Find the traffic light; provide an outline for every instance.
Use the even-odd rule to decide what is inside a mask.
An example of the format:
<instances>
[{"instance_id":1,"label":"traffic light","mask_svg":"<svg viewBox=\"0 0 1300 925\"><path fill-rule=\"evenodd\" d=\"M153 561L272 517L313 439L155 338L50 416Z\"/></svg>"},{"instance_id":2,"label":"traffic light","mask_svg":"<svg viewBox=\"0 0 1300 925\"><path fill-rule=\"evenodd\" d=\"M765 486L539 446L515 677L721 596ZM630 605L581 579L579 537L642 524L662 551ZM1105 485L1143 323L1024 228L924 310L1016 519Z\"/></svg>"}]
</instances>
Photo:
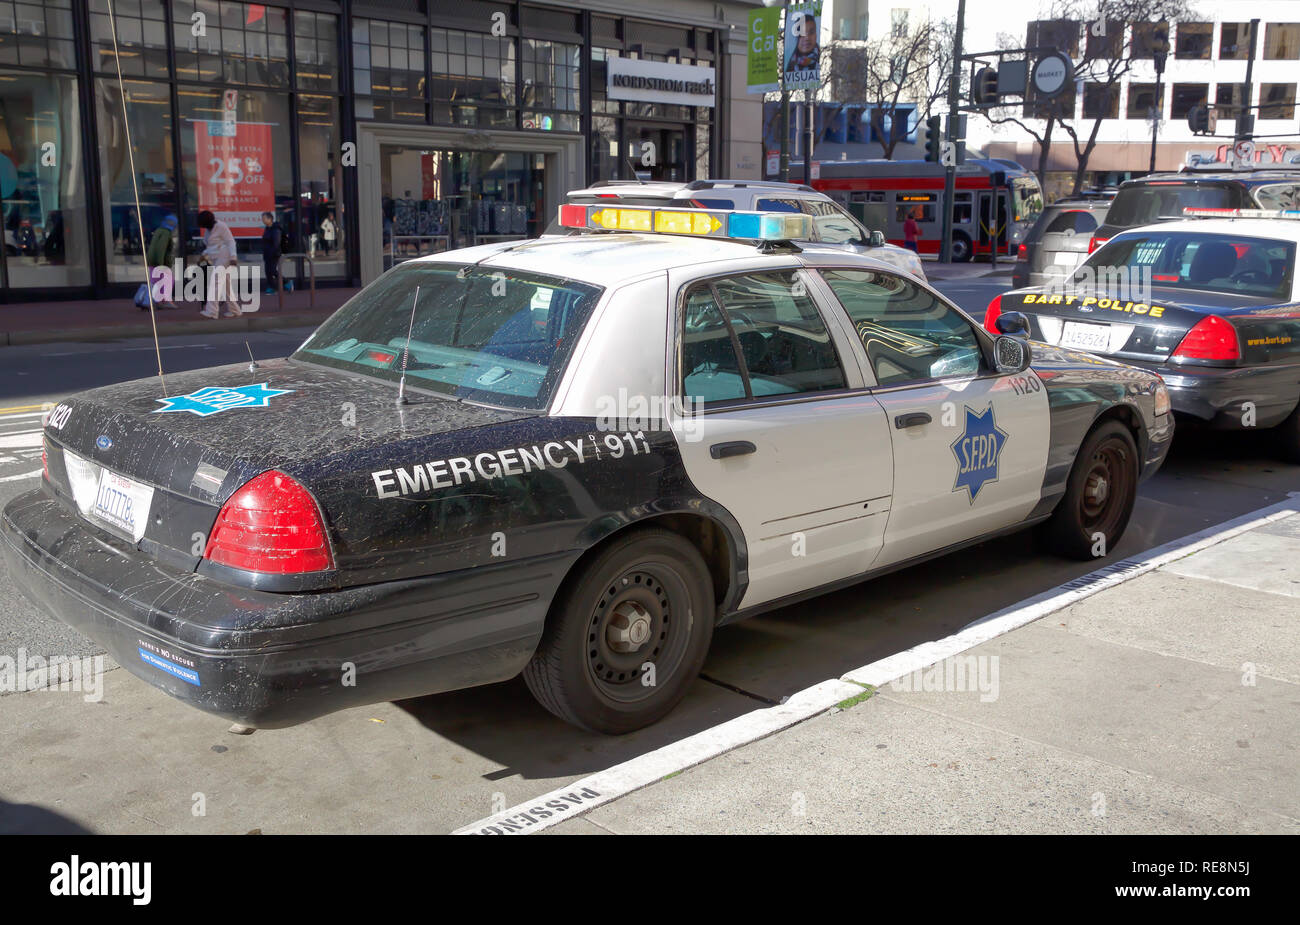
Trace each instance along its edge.
<instances>
[{"instance_id":1,"label":"traffic light","mask_svg":"<svg viewBox=\"0 0 1300 925\"><path fill-rule=\"evenodd\" d=\"M938 163L940 159L940 148L942 141L941 127L942 123L942 117L937 115L927 119L922 133L925 152L925 161Z\"/></svg>"},{"instance_id":2,"label":"traffic light","mask_svg":"<svg viewBox=\"0 0 1300 925\"><path fill-rule=\"evenodd\" d=\"M1190 108L1188 115L1188 125L1193 134L1213 134L1217 127L1217 111L1215 107L1204 104L1198 104Z\"/></svg>"},{"instance_id":3,"label":"traffic light","mask_svg":"<svg viewBox=\"0 0 1300 925\"><path fill-rule=\"evenodd\" d=\"M983 67L973 74L971 86L971 97L974 104L978 106L991 106L999 103L999 96L997 91L998 81L998 71L990 67Z\"/></svg>"}]
</instances>

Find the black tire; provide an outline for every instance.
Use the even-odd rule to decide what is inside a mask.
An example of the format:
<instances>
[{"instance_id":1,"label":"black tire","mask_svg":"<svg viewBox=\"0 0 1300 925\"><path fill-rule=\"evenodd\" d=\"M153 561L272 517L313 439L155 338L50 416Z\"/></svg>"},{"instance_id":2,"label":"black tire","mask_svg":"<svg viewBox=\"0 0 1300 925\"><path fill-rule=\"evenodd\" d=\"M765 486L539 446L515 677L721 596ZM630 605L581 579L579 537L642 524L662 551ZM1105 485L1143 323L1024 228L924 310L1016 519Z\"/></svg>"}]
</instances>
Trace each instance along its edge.
<instances>
[{"instance_id":1,"label":"black tire","mask_svg":"<svg viewBox=\"0 0 1300 925\"><path fill-rule=\"evenodd\" d=\"M1276 431L1282 458L1288 462L1300 465L1300 403L1284 421L1276 427Z\"/></svg>"},{"instance_id":2,"label":"black tire","mask_svg":"<svg viewBox=\"0 0 1300 925\"><path fill-rule=\"evenodd\" d=\"M569 577L553 605L537 651L522 673L533 696L551 713L581 728L608 734L625 734L658 721L675 707L700 672L710 644L714 621L714 597L711 576L699 552L681 536L658 528L644 528L613 540L576 574ZM654 684L645 684L647 662L654 665Z\"/></svg>"},{"instance_id":3,"label":"black tire","mask_svg":"<svg viewBox=\"0 0 1300 925\"><path fill-rule=\"evenodd\" d=\"M1127 526L1135 502L1139 475L1138 451L1128 427L1116 421L1108 421L1095 428L1083 442L1070 473L1065 494L1042 530L1043 539L1051 550L1062 556L1083 560L1094 559L1098 533L1104 540L1105 556L1117 546Z\"/></svg>"},{"instance_id":4,"label":"black tire","mask_svg":"<svg viewBox=\"0 0 1300 925\"><path fill-rule=\"evenodd\" d=\"M971 240L967 235L961 232L955 232L952 237L951 246L951 258L953 262L960 262L962 263L971 261L973 250Z\"/></svg>"}]
</instances>

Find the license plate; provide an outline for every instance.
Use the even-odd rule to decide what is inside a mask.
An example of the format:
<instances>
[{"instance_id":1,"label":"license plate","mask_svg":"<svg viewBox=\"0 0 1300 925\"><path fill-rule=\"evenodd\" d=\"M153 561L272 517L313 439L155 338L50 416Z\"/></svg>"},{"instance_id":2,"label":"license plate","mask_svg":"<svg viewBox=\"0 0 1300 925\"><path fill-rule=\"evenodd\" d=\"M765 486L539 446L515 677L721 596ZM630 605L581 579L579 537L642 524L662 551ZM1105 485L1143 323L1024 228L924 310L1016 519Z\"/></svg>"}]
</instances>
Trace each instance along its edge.
<instances>
[{"instance_id":1,"label":"license plate","mask_svg":"<svg viewBox=\"0 0 1300 925\"><path fill-rule=\"evenodd\" d=\"M1077 266L1086 255L1074 252L1066 251L1059 251L1054 253L1054 264L1062 266L1073 267Z\"/></svg>"},{"instance_id":2,"label":"license plate","mask_svg":"<svg viewBox=\"0 0 1300 925\"><path fill-rule=\"evenodd\" d=\"M1085 324L1073 322L1065 322L1059 346L1069 348L1091 351L1104 352L1108 349L1110 329L1108 325Z\"/></svg>"},{"instance_id":3,"label":"license plate","mask_svg":"<svg viewBox=\"0 0 1300 925\"><path fill-rule=\"evenodd\" d=\"M140 540L147 524L154 489L148 486L105 469L101 472L95 499L90 512L95 518L128 534L136 541Z\"/></svg>"}]
</instances>

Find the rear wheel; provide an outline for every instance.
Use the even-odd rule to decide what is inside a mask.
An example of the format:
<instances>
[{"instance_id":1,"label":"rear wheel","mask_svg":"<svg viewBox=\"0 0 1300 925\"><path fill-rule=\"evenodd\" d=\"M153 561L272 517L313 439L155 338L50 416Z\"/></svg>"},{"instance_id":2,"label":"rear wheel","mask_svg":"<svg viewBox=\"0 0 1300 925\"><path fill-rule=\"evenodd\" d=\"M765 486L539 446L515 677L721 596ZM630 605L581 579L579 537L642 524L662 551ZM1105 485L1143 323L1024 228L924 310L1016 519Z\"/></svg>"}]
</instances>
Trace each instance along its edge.
<instances>
[{"instance_id":1,"label":"rear wheel","mask_svg":"<svg viewBox=\"0 0 1300 925\"><path fill-rule=\"evenodd\" d=\"M656 722L675 707L701 669L713 630L713 586L708 570L698 551L682 537L661 529L642 529L615 540L568 581L555 602L538 649L522 674L531 692L546 709L570 723L600 733L623 734Z\"/></svg>"},{"instance_id":2,"label":"rear wheel","mask_svg":"<svg viewBox=\"0 0 1300 925\"><path fill-rule=\"evenodd\" d=\"M1283 458L1288 462L1300 464L1300 403L1276 429Z\"/></svg>"},{"instance_id":3,"label":"rear wheel","mask_svg":"<svg viewBox=\"0 0 1300 925\"><path fill-rule=\"evenodd\" d=\"M1050 519L1044 524L1043 535L1049 547L1060 555L1083 560L1106 554L1118 544L1126 528L1135 502L1139 471L1137 447L1129 430L1118 421L1109 421L1096 428L1083 442L1067 482L1066 492Z\"/></svg>"},{"instance_id":4,"label":"rear wheel","mask_svg":"<svg viewBox=\"0 0 1300 925\"><path fill-rule=\"evenodd\" d=\"M965 234L961 232L955 232L952 237L951 242L951 258L953 262L967 262L971 259L972 253L972 247L970 238Z\"/></svg>"}]
</instances>

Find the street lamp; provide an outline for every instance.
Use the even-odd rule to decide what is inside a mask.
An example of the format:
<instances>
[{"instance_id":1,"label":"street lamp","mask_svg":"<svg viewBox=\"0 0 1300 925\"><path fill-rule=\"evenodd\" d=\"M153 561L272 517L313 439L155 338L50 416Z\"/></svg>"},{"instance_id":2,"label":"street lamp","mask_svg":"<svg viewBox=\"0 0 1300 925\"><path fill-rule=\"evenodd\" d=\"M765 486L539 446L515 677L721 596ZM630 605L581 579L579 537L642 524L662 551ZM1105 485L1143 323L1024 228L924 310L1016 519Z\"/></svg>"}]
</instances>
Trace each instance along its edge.
<instances>
[{"instance_id":1,"label":"street lamp","mask_svg":"<svg viewBox=\"0 0 1300 925\"><path fill-rule=\"evenodd\" d=\"M1152 136L1149 168L1149 172L1155 173L1158 128L1162 109L1162 77L1166 64L1169 47L1169 28L1167 23L1158 23L1152 31L1150 43L1156 74L1155 98L1152 109Z\"/></svg>"}]
</instances>

